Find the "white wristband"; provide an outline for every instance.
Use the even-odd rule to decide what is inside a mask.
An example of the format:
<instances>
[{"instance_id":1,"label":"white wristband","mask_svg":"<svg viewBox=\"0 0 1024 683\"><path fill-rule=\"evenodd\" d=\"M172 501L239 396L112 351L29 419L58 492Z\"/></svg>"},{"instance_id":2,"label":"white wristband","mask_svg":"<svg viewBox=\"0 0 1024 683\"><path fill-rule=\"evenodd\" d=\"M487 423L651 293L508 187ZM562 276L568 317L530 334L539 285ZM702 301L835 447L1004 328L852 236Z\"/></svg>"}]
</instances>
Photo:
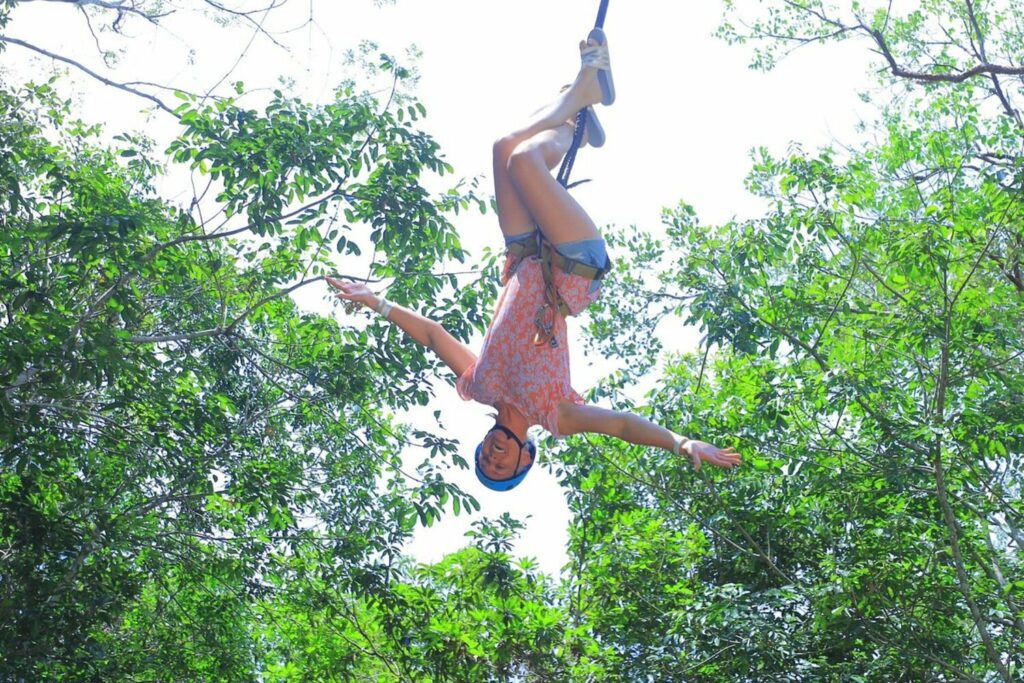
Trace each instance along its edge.
<instances>
[{"instance_id":1,"label":"white wristband","mask_svg":"<svg viewBox=\"0 0 1024 683\"><path fill-rule=\"evenodd\" d=\"M387 319L389 314L393 307L392 303L385 298L381 297L379 302L375 309L376 312L386 319Z\"/></svg>"},{"instance_id":2,"label":"white wristband","mask_svg":"<svg viewBox=\"0 0 1024 683\"><path fill-rule=\"evenodd\" d=\"M673 433L674 447L674 451L676 455L681 455L685 447L690 441L690 439L681 436Z\"/></svg>"}]
</instances>

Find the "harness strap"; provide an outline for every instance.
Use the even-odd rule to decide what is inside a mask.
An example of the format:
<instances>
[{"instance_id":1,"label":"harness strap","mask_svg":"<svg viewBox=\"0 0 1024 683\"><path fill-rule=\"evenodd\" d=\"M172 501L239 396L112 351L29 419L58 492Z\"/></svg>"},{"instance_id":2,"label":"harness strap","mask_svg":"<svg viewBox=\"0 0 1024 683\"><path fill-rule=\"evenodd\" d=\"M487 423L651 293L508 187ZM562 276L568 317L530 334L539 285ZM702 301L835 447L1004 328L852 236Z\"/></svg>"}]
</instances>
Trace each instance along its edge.
<instances>
[{"instance_id":1,"label":"harness strap","mask_svg":"<svg viewBox=\"0 0 1024 683\"><path fill-rule=\"evenodd\" d=\"M507 247L507 251L516 258L511 270L513 273L524 258L539 254L544 284L544 303L539 307L534 319L538 331L534 339L534 345L549 344L554 347L558 345L554 332L556 311L565 318L573 314L555 286L552 267L556 266L566 273L577 275L589 280L601 280L610 268L610 260L603 269L564 256L538 232L536 240L528 240L524 242L515 242Z\"/></svg>"},{"instance_id":2,"label":"harness strap","mask_svg":"<svg viewBox=\"0 0 1024 683\"><path fill-rule=\"evenodd\" d=\"M515 242L507 246L506 251L516 258L516 264L523 259L540 253L542 259L549 258L551 262L564 272L580 276L590 280L598 280L604 277L609 268L598 268L592 265L573 259L564 256L548 242L544 239L542 247L537 245L536 241L520 242Z\"/></svg>"}]
</instances>

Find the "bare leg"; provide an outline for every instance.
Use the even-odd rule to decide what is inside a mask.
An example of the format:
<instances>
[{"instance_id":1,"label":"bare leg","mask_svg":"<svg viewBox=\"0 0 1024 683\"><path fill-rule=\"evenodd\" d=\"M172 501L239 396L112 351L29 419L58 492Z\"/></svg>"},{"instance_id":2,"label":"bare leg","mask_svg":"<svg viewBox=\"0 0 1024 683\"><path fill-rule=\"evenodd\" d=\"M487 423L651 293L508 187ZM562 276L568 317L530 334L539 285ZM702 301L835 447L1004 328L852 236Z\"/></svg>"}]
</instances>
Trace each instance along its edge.
<instances>
[{"instance_id":1,"label":"bare leg","mask_svg":"<svg viewBox=\"0 0 1024 683\"><path fill-rule=\"evenodd\" d=\"M599 238L600 234L594 222L582 207L551 174L547 163L553 144L547 141L538 141L532 138L518 146L509 160L508 172L519 198L536 224L551 243L555 245L578 240ZM571 133L566 126L569 141L571 144Z\"/></svg>"},{"instance_id":2,"label":"bare leg","mask_svg":"<svg viewBox=\"0 0 1024 683\"><path fill-rule=\"evenodd\" d=\"M509 172L509 160L521 146L523 153L528 149L539 158L544 165L546 174L558 164L571 144L573 131L567 124L554 129L542 131L535 136L526 140L519 140L511 136L498 140L494 146L494 163L493 170L499 225L505 237L510 237L534 231L537 222L520 196Z\"/></svg>"},{"instance_id":3,"label":"bare leg","mask_svg":"<svg viewBox=\"0 0 1024 683\"><path fill-rule=\"evenodd\" d=\"M596 68L590 67L579 70L574 82L566 89L550 104L537 111L525 127L511 133L508 137L522 141L530 138L543 131L553 129L563 124L585 107L598 103L602 99ZM580 50L586 47L588 43L580 42Z\"/></svg>"},{"instance_id":4,"label":"bare leg","mask_svg":"<svg viewBox=\"0 0 1024 683\"><path fill-rule=\"evenodd\" d=\"M583 68L574 83L550 105L538 111L526 126L498 140L493 147L495 192L498 209L499 224L504 235L509 237L529 232L538 224L547 238L554 244L599 236L596 225L550 174L569 148L572 138L572 129L567 123L580 109L598 102L601 96L594 68Z\"/></svg>"}]
</instances>

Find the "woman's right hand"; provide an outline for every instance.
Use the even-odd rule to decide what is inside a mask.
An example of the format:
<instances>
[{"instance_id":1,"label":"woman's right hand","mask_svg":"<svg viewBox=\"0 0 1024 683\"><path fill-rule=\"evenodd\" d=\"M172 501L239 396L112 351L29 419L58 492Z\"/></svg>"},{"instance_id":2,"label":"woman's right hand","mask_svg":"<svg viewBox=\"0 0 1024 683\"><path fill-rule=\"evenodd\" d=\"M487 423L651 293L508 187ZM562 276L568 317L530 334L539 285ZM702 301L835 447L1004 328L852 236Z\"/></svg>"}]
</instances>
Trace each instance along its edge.
<instances>
[{"instance_id":1,"label":"woman's right hand","mask_svg":"<svg viewBox=\"0 0 1024 683\"><path fill-rule=\"evenodd\" d=\"M342 280L330 277L326 277L327 282L339 292L334 296L341 300L362 304L372 309L378 302L378 298L369 288L365 283Z\"/></svg>"},{"instance_id":2,"label":"woman's right hand","mask_svg":"<svg viewBox=\"0 0 1024 683\"><path fill-rule=\"evenodd\" d=\"M742 457L731 447L723 449L706 442L695 440L687 440L683 448L691 457L695 470L700 471L702 461L723 468L730 468L740 463Z\"/></svg>"}]
</instances>

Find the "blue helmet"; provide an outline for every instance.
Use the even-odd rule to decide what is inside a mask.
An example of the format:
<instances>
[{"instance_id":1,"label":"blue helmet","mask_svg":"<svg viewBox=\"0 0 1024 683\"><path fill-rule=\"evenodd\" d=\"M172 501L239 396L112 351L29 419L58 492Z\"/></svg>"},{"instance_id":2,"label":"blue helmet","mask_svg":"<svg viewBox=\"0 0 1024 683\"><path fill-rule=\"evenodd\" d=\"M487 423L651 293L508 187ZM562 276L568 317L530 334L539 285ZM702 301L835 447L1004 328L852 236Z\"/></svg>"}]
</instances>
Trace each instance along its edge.
<instances>
[{"instance_id":1,"label":"blue helmet","mask_svg":"<svg viewBox=\"0 0 1024 683\"><path fill-rule=\"evenodd\" d=\"M531 453L531 460L524 469L507 478L498 480L487 477L480 467L480 457L483 445L483 439L477 446L475 452L475 472L480 482L486 487L495 491L507 491L519 485L529 472L536 458L536 446L533 441L529 441L524 444L511 430L497 423L487 434L495 430L500 430L516 442L520 450L515 470L519 469L523 449L526 448Z\"/></svg>"}]
</instances>

